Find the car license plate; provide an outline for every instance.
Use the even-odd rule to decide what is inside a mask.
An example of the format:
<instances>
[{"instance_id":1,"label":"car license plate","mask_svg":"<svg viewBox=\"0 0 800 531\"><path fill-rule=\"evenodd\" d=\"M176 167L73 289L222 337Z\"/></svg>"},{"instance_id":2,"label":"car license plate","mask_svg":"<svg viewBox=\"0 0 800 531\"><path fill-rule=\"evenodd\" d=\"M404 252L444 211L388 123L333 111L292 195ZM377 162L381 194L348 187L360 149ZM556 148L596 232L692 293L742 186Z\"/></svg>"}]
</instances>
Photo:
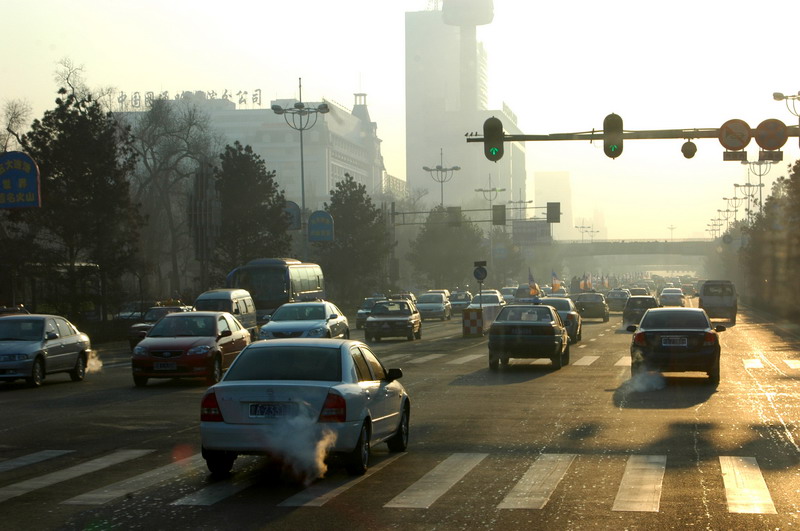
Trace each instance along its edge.
<instances>
[{"instance_id":1,"label":"car license plate","mask_svg":"<svg viewBox=\"0 0 800 531\"><path fill-rule=\"evenodd\" d=\"M269 403L251 403L249 407L250 409L249 416L253 418L275 418L284 416L284 409L283 404Z\"/></svg>"},{"instance_id":2,"label":"car license plate","mask_svg":"<svg viewBox=\"0 0 800 531\"><path fill-rule=\"evenodd\" d=\"M688 345L687 337L675 336L663 336L662 339L662 346L679 346L684 347Z\"/></svg>"},{"instance_id":3,"label":"car license plate","mask_svg":"<svg viewBox=\"0 0 800 531\"><path fill-rule=\"evenodd\" d=\"M174 362L155 362L154 365L154 369L157 370L176 370L177 366L178 365Z\"/></svg>"}]
</instances>

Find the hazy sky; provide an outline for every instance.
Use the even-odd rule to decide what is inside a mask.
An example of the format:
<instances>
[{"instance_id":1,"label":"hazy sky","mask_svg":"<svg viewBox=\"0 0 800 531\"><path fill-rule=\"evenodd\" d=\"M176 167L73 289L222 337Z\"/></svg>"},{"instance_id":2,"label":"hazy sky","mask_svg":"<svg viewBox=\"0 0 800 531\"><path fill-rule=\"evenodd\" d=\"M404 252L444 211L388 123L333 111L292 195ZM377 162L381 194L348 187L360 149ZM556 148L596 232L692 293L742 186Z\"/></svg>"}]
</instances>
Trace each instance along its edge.
<instances>
[{"instance_id":1,"label":"hazy sky","mask_svg":"<svg viewBox=\"0 0 800 531\"><path fill-rule=\"evenodd\" d=\"M127 93L194 90L230 92L261 90L265 109L271 99L297 96L297 79L302 76L304 101L326 98L351 108L355 92L367 92L371 118L376 121L388 172L405 178L404 85L404 12L427 9L436 2L424 0L263 0L228 3L175 0L103 1L6 0L2 9L4 50L1 56L0 100L25 99L33 106L35 118L54 106L56 64L64 57L83 67L89 87L114 87ZM774 91L797 95L800 85L797 30L800 8L797 0L760 1L675 0L660 3L637 0L544 2L528 0L494 0L494 22L477 30L488 51L491 109L507 102L518 116L521 129L530 134L600 130L605 114L619 113L627 130L719 127L730 118L744 119L753 129L765 119L776 118L795 126L798 120L771 97ZM613 161L603 155L601 143L575 142L528 142L528 173L562 171L571 174L575 221L589 223L597 210L602 212L610 238L669 238L671 225L675 238L708 236L707 225L726 205L721 197L734 195L733 183L746 183L748 169L739 163L722 161L723 146L715 139L697 140L698 154L688 161L680 153L681 140L626 140L623 156ZM784 162L776 164L763 180L768 185L800 156L796 136L784 146ZM758 159L754 140L747 148L750 160Z\"/></svg>"}]
</instances>

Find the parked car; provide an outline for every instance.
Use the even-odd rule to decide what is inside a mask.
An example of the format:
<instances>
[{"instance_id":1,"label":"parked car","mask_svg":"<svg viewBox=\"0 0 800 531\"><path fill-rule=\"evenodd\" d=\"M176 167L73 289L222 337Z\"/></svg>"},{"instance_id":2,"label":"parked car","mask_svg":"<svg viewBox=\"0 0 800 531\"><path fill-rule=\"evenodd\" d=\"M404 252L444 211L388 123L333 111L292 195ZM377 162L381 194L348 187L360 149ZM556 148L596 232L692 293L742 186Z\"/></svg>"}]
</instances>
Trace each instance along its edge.
<instances>
[{"instance_id":1,"label":"parked car","mask_svg":"<svg viewBox=\"0 0 800 531\"><path fill-rule=\"evenodd\" d=\"M11 381L23 378L30 387L40 387L47 375L63 372L67 372L73 381L82 381L85 377L87 363L91 354L91 343L89 337L80 331L70 322L62 316L43 314L19 314L0 317L0 381Z\"/></svg>"},{"instance_id":2,"label":"parked car","mask_svg":"<svg viewBox=\"0 0 800 531\"><path fill-rule=\"evenodd\" d=\"M281 458L288 440L297 451L315 452L323 434L332 433L332 446L325 451L342 454L347 471L355 475L364 474L368 468L372 447L384 441L393 453L407 450L409 433L410 397L400 382L402 371L396 368L386 369L367 345L357 341L329 339L284 339L251 344L243 351L219 383L209 388L202 397L200 429L202 454L212 475L228 474L239 454L255 454ZM313 429L311 441L306 427L310 421Z\"/></svg>"},{"instance_id":3,"label":"parked car","mask_svg":"<svg viewBox=\"0 0 800 531\"><path fill-rule=\"evenodd\" d=\"M600 293L588 292L579 294L575 297L575 304L579 312L583 318L602 318L603 322L609 322L609 308L604 296Z\"/></svg>"},{"instance_id":4,"label":"parked car","mask_svg":"<svg viewBox=\"0 0 800 531\"><path fill-rule=\"evenodd\" d=\"M623 311L622 319L623 325L632 324L637 324L640 322L641 318L648 309L659 307L658 301L652 296L633 296L629 298Z\"/></svg>"},{"instance_id":5,"label":"parked car","mask_svg":"<svg viewBox=\"0 0 800 531\"><path fill-rule=\"evenodd\" d=\"M571 299L564 297L546 297L539 300L539 304L550 306L556 309L564 325L567 329L570 340L573 344L582 340L582 318L575 305Z\"/></svg>"},{"instance_id":6,"label":"parked car","mask_svg":"<svg viewBox=\"0 0 800 531\"><path fill-rule=\"evenodd\" d=\"M416 305L421 315L422 319L437 318L441 320L449 320L452 316L452 308L451 303L443 293L439 292L429 292L420 295L417 301Z\"/></svg>"},{"instance_id":7,"label":"parked car","mask_svg":"<svg viewBox=\"0 0 800 531\"><path fill-rule=\"evenodd\" d=\"M382 300L386 300L386 297L382 296L376 296L372 297L368 297L363 300L357 311L356 318L356 326L358 330L364 327L375 303Z\"/></svg>"},{"instance_id":8,"label":"parked car","mask_svg":"<svg viewBox=\"0 0 800 531\"><path fill-rule=\"evenodd\" d=\"M386 337L405 337L410 341L421 338L422 319L419 311L414 303L408 300L394 299L393 300L379 301L375 305L370 316L367 320L365 328L365 337L367 341L378 341Z\"/></svg>"},{"instance_id":9,"label":"parked car","mask_svg":"<svg viewBox=\"0 0 800 531\"><path fill-rule=\"evenodd\" d=\"M224 370L228 368L236 357L251 341L250 334L232 314L225 312L174 312L164 316L150 330L147 335L133 350L131 362L133 380L137 387L145 386L150 378L161 378L204 377L209 385L219 381Z\"/></svg>"},{"instance_id":10,"label":"parked car","mask_svg":"<svg viewBox=\"0 0 800 531\"><path fill-rule=\"evenodd\" d=\"M250 294L247 290L234 288L221 288L207 291L199 295L195 301L194 309L198 311L221 311L230 313L239 320L242 325L251 333L251 338L255 341L258 337L257 315L254 302Z\"/></svg>"},{"instance_id":11,"label":"parked car","mask_svg":"<svg viewBox=\"0 0 800 531\"><path fill-rule=\"evenodd\" d=\"M511 358L549 358L556 369L568 364L570 356L569 335L556 310L550 306L531 304L512 304L504 307L490 327L488 332L489 364L490 370L497 370L499 365L507 366Z\"/></svg>"},{"instance_id":12,"label":"parked car","mask_svg":"<svg viewBox=\"0 0 800 531\"><path fill-rule=\"evenodd\" d=\"M453 292L451 295L451 308L453 312L457 314L461 313L464 309L468 307L472 300L473 296L471 292L467 291L460 291L458 292Z\"/></svg>"},{"instance_id":13,"label":"parked car","mask_svg":"<svg viewBox=\"0 0 800 531\"><path fill-rule=\"evenodd\" d=\"M154 325L157 321L167 314L177 312L187 312L193 309L191 306L179 305L174 306L155 306L148 309L145 313L142 321L131 326L128 333L129 343L131 350L145 337L147 333Z\"/></svg>"},{"instance_id":14,"label":"parked car","mask_svg":"<svg viewBox=\"0 0 800 531\"><path fill-rule=\"evenodd\" d=\"M700 289L699 296L698 307L704 309L711 318L727 318L731 323L735 325L738 311L738 298L736 288L733 282L726 280L706 280L702 285Z\"/></svg>"},{"instance_id":15,"label":"parked car","mask_svg":"<svg viewBox=\"0 0 800 531\"><path fill-rule=\"evenodd\" d=\"M349 323L347 318L336 305L328 301L317 301L313 302L298 302L286 303L281 306L269 317L269 321L260 328L260 339L292 338L304 337L315 338L342 338L346 339L350 337Z\"/></svg>"},{"instance_id":16,"label":"parked car","mask_svg":"<svg viewBox=\"0 0 800 531\"><path fill-rule=\"evenodd\" d=\"M638 326L630 325L627 330L634 333L631 343L631 377L646 371L674 372L679 371L698 371L705 372L713 383L718 383L720 379L720 357L721 351L718 334L727 328L721 325L713 327L705 311L699 308L656 308L647 310Z\"/></svg>"}]
</instances>

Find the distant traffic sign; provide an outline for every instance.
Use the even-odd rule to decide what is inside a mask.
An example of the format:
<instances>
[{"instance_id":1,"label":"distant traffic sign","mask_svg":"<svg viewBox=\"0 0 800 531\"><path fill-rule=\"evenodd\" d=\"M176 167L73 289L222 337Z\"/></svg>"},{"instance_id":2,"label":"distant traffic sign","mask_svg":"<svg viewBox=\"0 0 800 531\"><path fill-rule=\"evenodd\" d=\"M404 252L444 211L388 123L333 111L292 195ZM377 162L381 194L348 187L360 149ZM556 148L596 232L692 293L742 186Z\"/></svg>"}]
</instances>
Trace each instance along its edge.
<instances>
[{"instance_id":1,"label":"distant traffic sign","mask_svg":"<svg viewBox=\"0 0 800 531\"><path fill-rule=\"evenodd\" d=\"M788 133L787 126L779 120L775 119L766 119L755 129L755 140L760 147L766 150L776 150L781 148L786 142L788 138Z\"/></svg>"},{"instance_id":2,"label":"distant traffic sign","mask_svg":"<svg viewBox=\"0 0 800 531\"><path fill-rule=\"evenodd\" d=\"M738 119L733 119L724 123L719 130L719 139L722 146L729 150L736 151L745 148L751 140L751 131L749 126L745 121Z\"/></svg>"},{"instance_id":3,"label":"distant traffic sign","mask_svg":"<svg viewBox=\"0 0 800 531\"><path fill-rule=\"evenodd\" d=\"M486 268L482 266L479 266L475 268L473 273L475 278L480 282L481 282L486 279L488 273Z\"/></svg>"}]
</instances>

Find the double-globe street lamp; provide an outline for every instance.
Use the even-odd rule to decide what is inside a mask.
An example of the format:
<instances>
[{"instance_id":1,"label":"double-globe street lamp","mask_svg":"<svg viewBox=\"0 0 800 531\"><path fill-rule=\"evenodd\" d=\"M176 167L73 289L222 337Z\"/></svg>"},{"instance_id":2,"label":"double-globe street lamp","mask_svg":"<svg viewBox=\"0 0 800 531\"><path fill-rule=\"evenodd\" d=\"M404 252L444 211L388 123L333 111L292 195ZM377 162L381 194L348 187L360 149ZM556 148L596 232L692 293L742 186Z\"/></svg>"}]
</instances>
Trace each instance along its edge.
<instances>
[{"instance_id":1,"label":"double-globe street lamp","mask_svg":"<svg viewBox=\"0 0 800 531\"><path fill-rule=\"evenodd\" d=\"M443 151L440 147L440 164L432 168L427 166L423 166L423 170L429 172L434 180L440 184L440 191L441 197L440 202L440 206L443 206L443 184L450 181L453 177L455 171L462 169L458 166L444 167L443 160Z\"/></svg>"},{"instance_id":2,"label":"double-globe street lamp","mask_svg":"<svg viewBox=\"0 0 800 531\"><path fill-rule=\"evenodd\" d=\"M773 95L773 99L777 101L784 101L786 105L788 111L796 117L800 118L800 104L797 102L800 102L800 92L796 95L785 95L776 91Z\"/></svg>"},{"instance_id":3,"label":"double-globe street lamp","mask_svg":"<svg viewBox=\"0 0 800 531\"><path fill-rule=\"evenodd\" d=\"M298 97L299 101L295 102L292 107L282 107L276 104L271 106L272 111L278 115L283 115L285 120L288 125L300 133L300 166L301 188L301 237L303 252L303 260L307 260L307 240L305 216L306 211L305 198L304 159L304 141L303 132L311 128L316 124L319 114L323 114L328 113L330 109L326 103L322 103L316 106L310 105L306 105L302 100L302 78L299 78L298 84L299 92Z\"/></svg>"}]
</instances>

